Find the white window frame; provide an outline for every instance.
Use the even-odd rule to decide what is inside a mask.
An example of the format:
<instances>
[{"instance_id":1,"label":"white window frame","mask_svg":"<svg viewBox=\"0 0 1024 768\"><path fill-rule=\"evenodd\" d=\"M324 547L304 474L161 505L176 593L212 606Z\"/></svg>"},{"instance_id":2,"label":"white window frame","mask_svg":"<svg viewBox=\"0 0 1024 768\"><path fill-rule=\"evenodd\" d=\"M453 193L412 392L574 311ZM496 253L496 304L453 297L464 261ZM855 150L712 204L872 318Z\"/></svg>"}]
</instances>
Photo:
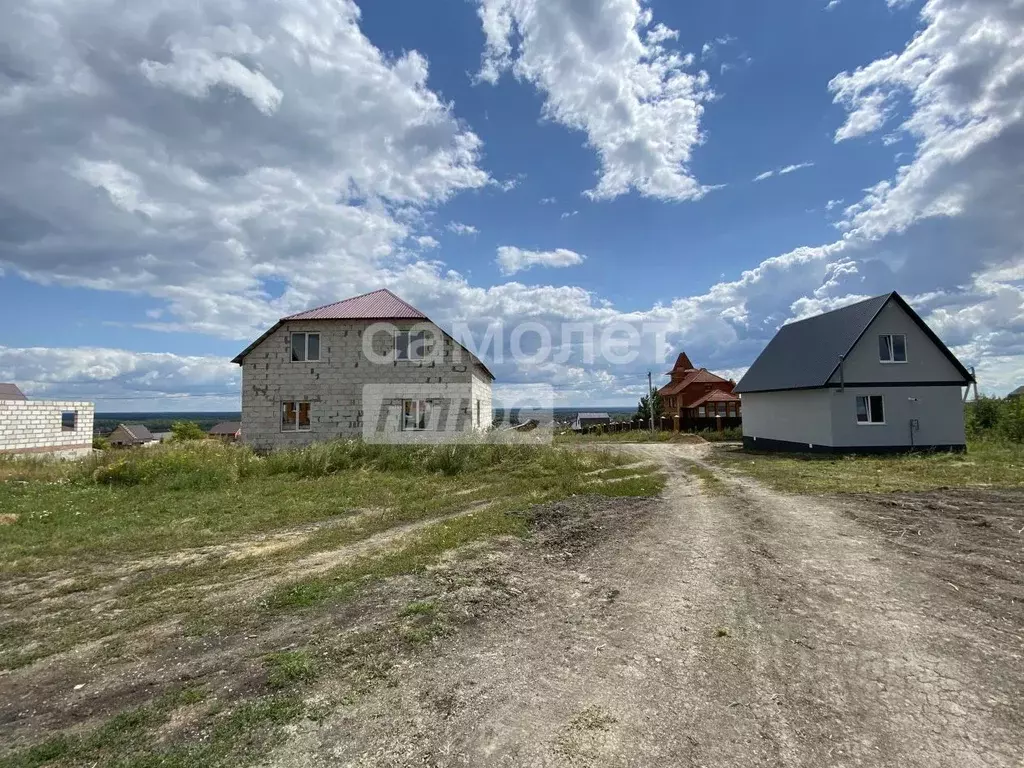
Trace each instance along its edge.
<instances>
[{"instance_id":1,"label":"white window frame","mask_svg":"<svg viewBox=\"0 0 1024 768\"><path fill-rule=\"evenodd\" d=\"M289 354L290 362L295 363L320 362L322 354L321 334L317 332L295 331L290 333L289 342ZM318 357L314 359L309 357L309 336L316 336L318 340ZM301 334L304 338L302 346L302 359L296 360L294 355L295 349L295 337Z\"/></svg>"},{"instance_id":2,"label":"white window frame","mask_svg":"<svg viewBox=\"0 0 1024 768\"><path fill-rule=\"evenodd\" d=\"M879 394L873 395L857 395L855 402L855 419L858 426L884 426L886 423L885 419L886 411L884 396ZM875 397L881 398L883 421L872 421L873 412L871 401ZM862 399L867 400L866 409L868 420L863 422L859 418L859 401Z\"/></svg>"},{"instance_id":3,"label":"white window frame","mask_svg":"<svg viewBox=\"0 0 1024 768\"><path fill-rule=\"evenodd\" d=\"M430 346L432 341L433 333L424 329L416 330L396 330L394 336L394 360L401 362L421 362L429 358L430 350ZM422 343L418 345L418 356L414 358L411 354L413 335L418 335L422 337ZM399 337L404 335L406 338L406 357L399 357L399 345L398 341Z\"/></svg>"},{"instance_id":4,"label":"white window frame","mask_svg":"<svg viewBox=\"0 0 1024 768\"><path fill-rule=\"evenodd\" d=\"M430 427L430 418L432 414L432 402L428 399L416 399L408 398L402 400L401 423L401 431L427 431ZM406 404L412 404L413 408L411 427L407 422ZM417 426L422 422L423 426Z\"/></svg>"},{"instance_id":5,"label":"white window frame","mask_svg":"<svg viewBox=\"0 0 1024 768\"><path fill-rule=\"evenodd\" d=\"M883 364L904 364L908 362L909 356L908 352L906 334L902 333L892 333L888 334L879 334L879 362ZM881 338L888 338L888 348L895 359L895 350L894 337L903 337L904 356L903 360L890 359L886 360L881 358Z\"/></svg>"},{"instance_id":6,"label":"white window frame","mask_svg":"<svg viewBox=\"0 0 1024 768\"><path fill-rule=\"evenodd\" d=\"M281 432L311 432L312 416L311 401L305 401L297 400L295 401L281 401L280 416L280 428ZM285 421L285 408L287 404L292 404L295 417L294 425L288 425ZM309 416L308 423L305 427L300 425L299 416L302 404L308 407L306 409Z\"/></svg>"}]
</instances>

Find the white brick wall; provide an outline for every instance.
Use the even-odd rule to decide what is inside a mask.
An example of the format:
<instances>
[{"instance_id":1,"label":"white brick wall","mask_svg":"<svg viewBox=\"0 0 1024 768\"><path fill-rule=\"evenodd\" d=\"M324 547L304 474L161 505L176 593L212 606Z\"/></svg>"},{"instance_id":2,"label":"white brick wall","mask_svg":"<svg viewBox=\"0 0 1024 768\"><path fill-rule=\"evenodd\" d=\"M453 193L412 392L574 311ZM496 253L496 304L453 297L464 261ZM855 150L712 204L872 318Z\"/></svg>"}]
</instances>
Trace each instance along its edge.
<instances>
[{"instance_id":1,"label":"white brick wall","mask_svg":"<svg viewBox=\"0 0 1024 768\"><path fill-rule=\"evenodd\" d=\"M489 377L474 363L466 351L428 322L400 321L394 324L400 329L429 327L444 346L442 353L422 362L394 361L394 337L389 333L373 333L373 354L387 357L387 363L374 362L363 353L363 337L371 321L296 321L284 324L244 357L242 381L242 440L247 444L266 449L300 445L342 437L356 437L364 435L364 386L375 384L401 385L409 398L429 396L440 389L461 400L462 424L467 431L491 426L491 389ZM286 432L281 429L281 403L287 401L310 401L311 430L307 432ZM290 362L290 334L294 332L320 332L320 362ZM398 432L395 415L386 418L386 432ZM475 399L481 400L481 426L476 426ZM381 417L376 413L369 416L376 421Z\"/></svg>"},{"instance_id":2,"label":"white brick wall","mask_svg":"<svg viewBox=\"0 0 1024 768\"><path fill-rule=\"evenodd\" d=\"M91 452L94 420L94 405L88 402L68 401L0 400L0 453L19 455L53 455L66 458L72 458L87 455ZM66 412L77 412L76 429L65 431L62 427L62 415Z\"/></svg>"}]
</instances>

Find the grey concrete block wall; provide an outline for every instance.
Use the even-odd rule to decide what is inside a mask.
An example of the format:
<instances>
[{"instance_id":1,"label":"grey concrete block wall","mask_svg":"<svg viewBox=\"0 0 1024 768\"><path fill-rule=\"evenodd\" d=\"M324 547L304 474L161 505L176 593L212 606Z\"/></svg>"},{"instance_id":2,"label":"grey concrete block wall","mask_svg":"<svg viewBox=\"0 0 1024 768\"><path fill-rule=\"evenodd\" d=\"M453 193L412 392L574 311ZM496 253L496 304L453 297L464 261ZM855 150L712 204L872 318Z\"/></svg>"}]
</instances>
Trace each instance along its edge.
<instances>
[{"instance_id":1,"label":"grey concrete block wall","mask_svg":"<svg viewBox=\"0 0 1024 768\"><path fill-rule=\"evenodd\" d=\"M91 453L94 422L94 405L89 402L74 401L0 400L0 454L21 455L50 455L62 458L77 458ZM76 413L74 430L65 430L62 425L63 413Z\"/></svg>"},{"instance_id":2,"label":"grey concrete block wall","mask_svg":"<svg viewBox=\"0 0 1024 768\"><path fill-rule=\"evenodd\" d=\"M262 449L274 449L333 439L364 436L364 421L369 418L377 425L381 415L364 412L364 388L368 385L401 385L389 398L400 401L399 393L406 392L409 399L435 395L457 399L466 431L490 427L491 402L489 377L464 349L430 323L406 321L385 324L367 320L324 320L286 322L247 354L242 363L242 441ZM395 361L395 338L389 329L408 330L428 329L440 346L424 361ZM319 361L292 362L290 340L293 333L320 333L320 357ZM282 406L284 402L310 402L309 431L282 430ZM401 433L400 419L393 415L385 419L384 432ZM476 399L481 400L482 427L477 426L474 412ZM364 352L364 337L368 340L370 355Z\"/></svg>"}]
</instances>

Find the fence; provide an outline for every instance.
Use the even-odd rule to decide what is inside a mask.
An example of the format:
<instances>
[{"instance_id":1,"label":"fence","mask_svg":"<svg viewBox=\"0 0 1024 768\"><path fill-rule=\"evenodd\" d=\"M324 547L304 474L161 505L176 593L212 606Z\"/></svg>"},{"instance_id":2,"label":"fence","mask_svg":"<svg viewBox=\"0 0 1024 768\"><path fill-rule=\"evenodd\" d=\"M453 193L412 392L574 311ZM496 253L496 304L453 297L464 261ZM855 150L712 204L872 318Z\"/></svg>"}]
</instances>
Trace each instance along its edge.
<instances>
[{"instance_id":1,"label":"fence","mask_svg":"<svg viewBox=\"0 0 1024 768\"><path fill-rule=\"evenodd\" d=\"M729 429L740 428L742 424L742 417L727 417L683 418L677 417L663 416L654 418L654 427L655 431L674 432L722 431ZM647 431L651 429L650 419L635 419L627 421L614 422L585 427L579 430L580 434L615 433L636 430Z\"/></svg>"}]
</instances>

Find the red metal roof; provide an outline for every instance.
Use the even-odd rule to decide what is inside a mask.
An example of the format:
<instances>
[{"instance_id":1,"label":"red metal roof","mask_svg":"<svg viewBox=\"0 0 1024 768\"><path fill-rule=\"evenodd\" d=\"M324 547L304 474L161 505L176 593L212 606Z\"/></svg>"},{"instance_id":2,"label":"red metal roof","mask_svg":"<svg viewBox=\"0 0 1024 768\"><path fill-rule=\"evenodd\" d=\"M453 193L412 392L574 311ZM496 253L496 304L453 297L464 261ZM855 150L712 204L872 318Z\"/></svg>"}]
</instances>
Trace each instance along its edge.
<instances>
[{"instance_id":1,"label":"red metal roof","mask_svg":"<svg viewBox=\"0 0 1024 768\"><path fill-rule=\"evenodd\" d=\"M683 391L689 386L694 383L728 383L727 380L704 369L690 370L683 380L675 383L671 382L660 389L659 393L664 396L677 394Z\"/></svg>"},{"instance_id":2,"label":"red metal roof","mask_svg":"<svg viewBox=\"0 0 1024 768\"><path fill-rule=\"evenodd\" d=\"M388 289L380 289L375 291L323 306L282 318L282 320L347 319L414 319L427 320L426 316L417 309L401 299Z\"/></svg>"},{"instance_id":3,"label":"red metal roof","mask_svg":"<svg viewBox=\"0 0 1024 768\"><path fill-rule=\"evenodd\" d=\"M245 356L254 349L287 321L316 320L387 320L410 319L432 321L420 311L400 298L388 289L379 289L372 292L282 318L272 327L254 341L231 361L237 364L243 364ZM472 360L480 365L493 381L495 377L483 361L467 349ZM465 347L441 329L443 334L464 349Z\"/></svg>"},{"instance_id":4,"label":"red metal roof","mask_svg":"<svg viewBox=\"0 0 1024 768\"><path fill-rule=\"evenodd\" d=\"M714 390L707 393L692 403L683 407L695 407L710 402L739 402L741 398L737 395L719 390Z\"/></svg>"}]
</instances>

